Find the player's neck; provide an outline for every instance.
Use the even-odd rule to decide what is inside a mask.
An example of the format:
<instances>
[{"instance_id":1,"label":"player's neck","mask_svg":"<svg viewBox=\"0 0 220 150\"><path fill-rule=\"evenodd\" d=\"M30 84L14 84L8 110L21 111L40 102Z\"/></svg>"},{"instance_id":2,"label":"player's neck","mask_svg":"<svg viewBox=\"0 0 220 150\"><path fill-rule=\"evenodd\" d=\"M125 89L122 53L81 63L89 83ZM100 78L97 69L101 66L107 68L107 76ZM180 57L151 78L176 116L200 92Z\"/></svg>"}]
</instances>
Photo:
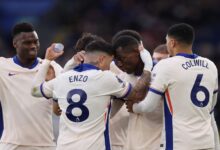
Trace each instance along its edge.
<instances>
[{"instance_id":1,"label":"player's neck","mask_svg":"<svg viewBox=\"0 0 220 150\"><path fill-rule=\"evenodd\" d=\"M98 61L98 59L96 55L95 57L91 55L85 55L84 63L85 63L95 66L99 68Z\"/></svg>"},{"instance_id":2,"label":"player's neck","mask_svg":"<svg viewBox=\"0 0 220 150\"><path fill-rule=\"evenodd\" d=\"M36 61L36 57L35 59L27 59L21 58L21 57L17 55L16 58L17 56L17 60L18 60L20 65L27 68L31 67Z\"/></svg>"},{"instance_id":3,"label":"player's neck","mask_svg":"<svg viewBox=\"0 0 220 150\"><path fill-rule=\"evenodd\" d=\"M174 52L174 56L179 53L192 54L193 54L192 49L192 47L180 47L176 48L176 50Z\"/></svg>"}]
</instances>

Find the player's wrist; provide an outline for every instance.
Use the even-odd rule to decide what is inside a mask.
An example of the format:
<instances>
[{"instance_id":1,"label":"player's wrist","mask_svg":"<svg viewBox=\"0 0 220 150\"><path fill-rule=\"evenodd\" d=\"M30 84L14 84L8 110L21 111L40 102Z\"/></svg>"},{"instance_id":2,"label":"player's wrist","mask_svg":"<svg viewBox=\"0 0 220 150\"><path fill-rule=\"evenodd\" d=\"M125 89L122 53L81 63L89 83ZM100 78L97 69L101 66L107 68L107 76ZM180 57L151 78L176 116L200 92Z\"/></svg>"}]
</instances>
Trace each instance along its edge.
<instances>
[{"instance_id":1,"label":"player's wrist","mask_svg":"<svg viewBox=\"0 0 220 150\"><path fill-rule=\"evenodd\" d=\"M70 65L76 65L76 62L73 56L68 62Z\"/></svg>"},{"instance_id":2,"label":"player's wrist","mask_svg":"<svg viewBox=\"0 0 220 150\"><path fill-rule=\"evenodd\" d=\"M53 61L51 60L46 58L45 60L44 58L43 64L49 64Z\"/></svg>"}]
</instances>

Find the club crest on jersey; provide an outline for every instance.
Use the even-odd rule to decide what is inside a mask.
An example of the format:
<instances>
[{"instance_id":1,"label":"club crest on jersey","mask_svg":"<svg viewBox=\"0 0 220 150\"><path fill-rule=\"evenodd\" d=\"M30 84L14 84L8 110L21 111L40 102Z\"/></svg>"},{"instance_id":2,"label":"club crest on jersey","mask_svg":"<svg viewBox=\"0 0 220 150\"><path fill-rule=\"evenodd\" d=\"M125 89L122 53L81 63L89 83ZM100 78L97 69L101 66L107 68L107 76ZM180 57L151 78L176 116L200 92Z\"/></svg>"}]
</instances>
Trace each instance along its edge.
<instances>
[{"instance_id":1,"label":"club crest on jersey","mask_svg":"<svg viewBox=\"0 0 220 150\"><path fill-rule=\"evenodd\" d=\"M156 73L154 73L153 72L152 77L156 77Z\"/></svg>"},{"instance_id":2,"label":"club crest on jersey","mask_svg":"<svg viewBox=\"0 0 220 150\"><path fill-rule=\"evenodd\" d=\"M117 75L116 77L119 83L123 83L123 82Z\"/></svg>"}]
</instances>

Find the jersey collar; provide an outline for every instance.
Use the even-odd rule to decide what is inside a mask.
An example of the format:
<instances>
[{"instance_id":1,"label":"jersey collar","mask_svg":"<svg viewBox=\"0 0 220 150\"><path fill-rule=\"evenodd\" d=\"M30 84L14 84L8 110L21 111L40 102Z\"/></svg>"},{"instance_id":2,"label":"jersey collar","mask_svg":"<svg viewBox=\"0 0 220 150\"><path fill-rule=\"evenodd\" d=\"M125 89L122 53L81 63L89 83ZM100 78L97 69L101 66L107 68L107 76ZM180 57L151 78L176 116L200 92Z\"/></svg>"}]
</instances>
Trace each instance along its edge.
<instances>
[{"instance_id":1,"label":"jersey collar","mask_svg":"<svg viewBox=\"0 0 220 150\"><path fill-rule=\"evenodd\" d=\"M74 71L81 72L89 70L99 70L99 68L93 65L89 64L81 64L79 65L73 69Z\"/></svg>"},{"instance_id":2,"label":"jersey collar","mask_svg":"<svg viewBox=\"0 0 220 150\"><path fill-rule=\"evenodd\" d=\"M198 57L198 55L194 54L181 53L177 53L179 54L176 54L176 56L182 56L188 58L194 59Z\"/></svg>"},{"instance_id":3,"label":"jersey collar","mask_svg":"<svg viewBox=\"0 0 220 150\"><path fill-rule=\"evenodd\" d=\"M14 63L24 68L32 69L37 66L37 65L39 62L37 58L35 60L33 64L29 67L24 67L19 60L17 56L14 56L13 59Z\"/></svg>"}]
</instances>

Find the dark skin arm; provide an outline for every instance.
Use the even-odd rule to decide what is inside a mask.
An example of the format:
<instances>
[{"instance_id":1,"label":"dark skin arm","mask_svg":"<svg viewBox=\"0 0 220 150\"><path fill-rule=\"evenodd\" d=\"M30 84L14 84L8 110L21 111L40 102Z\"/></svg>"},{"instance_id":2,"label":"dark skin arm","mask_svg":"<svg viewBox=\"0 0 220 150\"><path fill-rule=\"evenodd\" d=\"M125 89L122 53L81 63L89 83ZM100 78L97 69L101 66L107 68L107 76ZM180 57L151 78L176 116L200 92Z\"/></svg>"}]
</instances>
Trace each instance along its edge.
<instances>
[{"instance_id":1,"label":"dark skin arm","mask_svg":"<svg viewBox=\"0 0 220 150\"><path fill-rule=\"evenodd\" d=\"M53 101L53 110L54 114L57 114L55 115L60 116L62 111L59 106L57 102Z\"/></svg>"},{"instance_id":2,"label":"dark skin arm","mask_svg":"<svg viewBox=\"0 0 220 150\"><path fill-rule=\"evenodd\" d=\"M118 112L124 104L124 100L118 99L112 99L112 107L111 114L110 118L113 118Z\"/></svg>"},{"instance_id":3,"label":"dark skin arm","mask_svg":"<svg viewBox=\"0 0 220 150\"><path fill-rule=\"evenodd\" d=\"M130 108L132 107L133 103L136 103L144 99L146 95L150 85L151 77L151 72L146 70L143 70L143 72L141 76L134 87L132 91L128 97L128 101L126 101L127 109L128 107L129 112L132 112ZM139 48L139 51L143 51L144 49L142 42L141 41L141 45L140 43L138 50Z\"/></svg>"},{"instance_id":4,"label":"dark skin arm","mask_svg":"<svg viewBox=\"0 0 220 150\"><path fill-rule=\"evenodd\" d=\"M138 102L144 99L146 95L150 84L151 76L151 72L147 71L144 70L140 78L137 82L135 86L134 86L132 91L128 97L128 100L131 100L135 102Z\"/></svg>"},{"instance_id":5,"label":"dark skin arm","mask_svg":"<svg viewBox=\"0 0 220 150\"><path fill-rule=\"evenodd\" d=\"M146 70L143 70L143 72L141 76L134 87L131 93L128 97L128 100L132 100L134 102L138 102L144 99L148 90L150 84L151 78L151 72ZM137 50L140 54L141 51L144 52L144 47L142 42L141 42ZM142 67L142 64L138 65ZM142 61L141 64L143 61L142 59Z\"/></svg>"}]
</instances>

